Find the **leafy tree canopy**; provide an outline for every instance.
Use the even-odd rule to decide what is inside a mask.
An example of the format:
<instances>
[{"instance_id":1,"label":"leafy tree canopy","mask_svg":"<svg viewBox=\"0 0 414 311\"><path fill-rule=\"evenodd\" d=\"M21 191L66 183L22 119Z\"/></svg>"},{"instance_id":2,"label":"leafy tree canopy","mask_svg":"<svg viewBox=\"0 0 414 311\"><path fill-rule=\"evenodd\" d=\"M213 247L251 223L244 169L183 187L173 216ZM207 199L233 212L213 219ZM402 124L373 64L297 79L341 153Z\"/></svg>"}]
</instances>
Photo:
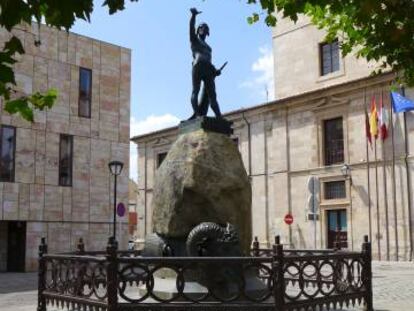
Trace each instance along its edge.
<instances>
[{"instance_id":1,"label":"leafy tree canopy","mask_svg":"<svg viewBox=\"0 0 414 311\"><path fill-rule=\"evenodd\" d=\"M340 38L342 51L345 56L355 50L357 57L364 57L368 60L375 60L381 64L380 71L385 68L390 68L397 72L401 82L414 87L414 0L408 0L250 0L246 0L248 4L259 5L264 14L256 13L248 18L249 23L257 22L263 14L266 25L275 26L278 18L273 12L278 11L295 22L300 14L308 15L314 24L327 31L327 41ZM69 30L77 19L90 20L90 16L93 10L93 0L0 0L0 26L9 31L21 23L42 22L59 29ZM5 44L0 52L0 95L5 101L4 109L11 113L17 113L29 121L33 121L33 109L41 110L52 107L57 97L57 90L51 90L43 94L39 92L19 98L15 93L16 83L12 65L16 62L15 55L24 53L23 45L17 37L12 36ZM103 0L102 5L108 7L109 15L124 9L126 0ZM129 0L134 3L139 0Z\"/></svg>"},{"instance_id":2,"label":"leafy tree canopy","mask_svg":"<svg viewBox=\"0 0 414 311\"><path fill-rule=\"evenodd\" d=\"M398 82L407 84L409 86L414 86L414 0L306 0L246 0L252 4L259 3L265 14L264 20L268 26L275 26L277 22L277 16L273 13L277 11L296 22L300 13L309 16L313 24L327 31L326 41L333 41L336 37L340 39L342 52L344 56L354 51L357 57L364 57L369 61L373 60L379 63L379 73L386 68L390 68L398 74ZM257 22L261 16L257 12L248 18L249 23Z\"/></svg>"}]
</instances>

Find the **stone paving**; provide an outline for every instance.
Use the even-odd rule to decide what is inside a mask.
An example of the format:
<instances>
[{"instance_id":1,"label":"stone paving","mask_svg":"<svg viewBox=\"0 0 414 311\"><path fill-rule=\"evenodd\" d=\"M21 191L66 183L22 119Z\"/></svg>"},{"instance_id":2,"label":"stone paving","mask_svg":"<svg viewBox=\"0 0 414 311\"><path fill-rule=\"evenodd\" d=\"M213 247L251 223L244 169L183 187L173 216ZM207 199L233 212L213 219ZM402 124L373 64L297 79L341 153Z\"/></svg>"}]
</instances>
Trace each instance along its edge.
<instances>
[{"instance_id":1,"label":"stone paving","mask_svg":"<svg viewBox=\"0 0 414 311\"><path fill-rule=\"evenodd\" d=\"M374 306L376 311L414 311L414 263L374 262L373 267L374 277L373 281L374 287ZM35 311L37 304L37 273L0 273L0 311ZM351 309L350 307L349 311L353 310L358 311L363 310L360 308ZM57 309L49 307L47 311L54 311Z\"/></svg>"}]
</instances>

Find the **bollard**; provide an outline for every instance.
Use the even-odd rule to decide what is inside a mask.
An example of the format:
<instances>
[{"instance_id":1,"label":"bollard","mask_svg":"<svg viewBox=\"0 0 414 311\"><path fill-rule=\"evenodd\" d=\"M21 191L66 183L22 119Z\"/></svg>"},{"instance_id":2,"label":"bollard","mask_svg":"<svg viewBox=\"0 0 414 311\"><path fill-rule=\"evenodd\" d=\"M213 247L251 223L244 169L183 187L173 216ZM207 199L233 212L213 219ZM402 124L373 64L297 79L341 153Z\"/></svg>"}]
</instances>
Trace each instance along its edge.
<instances>
[{"instance_id":1,"label":"bollard","mask_svg":"<svg viewBox=\"0 0 414 311\"><path fill-rule=\"evenodd\" d=\"M114 237L110 237L108 241L106 258L108 262L107 269L107 302L108 306L107 311L117 311L118 307L118 271L117 248L117 243Z\"/></svg>"},{"instance_id":2,"label":"bollard","mask_svg":"<svg viewBox=\"0 0 414 311\"><path fill-rule=\"evenodd\" d=\"M46 276L47 266L44 258L43 257L47 252L48 248L47 246L45 237L41 237L41 243L39 246L39 256L38 261L39 265L38 270L38 304L37 311L46 311L46 300L44 296L43 297L43 292L46 288Z\"/></svg>"},{"instance_id":3,"label":"bollard","mask_svg":"<svg viewBox=\"0 0 414 311\"><path fill-rule=\"evenodd\" d=\"M364 241L362 245L362 252L364 260L363 277L362 275L363 281L365 285L366 290L365 305L365 310L368 311L374 311L373 304L372 280L372 260L371 243L369 242L368 235L364 235Z\"/></svg>"},{"instance_id":4,"label":"bollard","mask_svg":"<svg viewBox=\"0 0 414 311\"><path fill-rule=\"evenodd\" d=\"M283 246L280 242L280 236L275 236L275 242L276 242L273 246L273 264L272 262L274 279L273 278L274 286L275 306L275 310L282 311L285 309L285 299L284 301L285 293L284 268L284 261Z\"/></svg>"}]
</instances>

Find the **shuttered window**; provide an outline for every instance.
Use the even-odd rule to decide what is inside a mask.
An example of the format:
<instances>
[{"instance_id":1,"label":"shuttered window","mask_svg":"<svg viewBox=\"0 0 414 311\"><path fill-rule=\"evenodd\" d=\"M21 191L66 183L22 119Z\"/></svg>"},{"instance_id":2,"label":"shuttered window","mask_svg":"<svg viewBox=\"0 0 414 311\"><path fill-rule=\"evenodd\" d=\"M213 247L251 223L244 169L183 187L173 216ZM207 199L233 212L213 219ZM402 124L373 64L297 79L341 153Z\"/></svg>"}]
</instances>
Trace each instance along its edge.
<instances>
[{"instance_id":1,"label":"shuttered window","mask_svg":"<svg viewBox=\"0 0 414 311\"><path fill-rule=\"evenodd\" d=\"M321 75L323 76L328 74L339 70L339 45L338 40L336 40L330 43L321 43L320 46L320 55L321 71Z\"/></svg>"}]
</instances>

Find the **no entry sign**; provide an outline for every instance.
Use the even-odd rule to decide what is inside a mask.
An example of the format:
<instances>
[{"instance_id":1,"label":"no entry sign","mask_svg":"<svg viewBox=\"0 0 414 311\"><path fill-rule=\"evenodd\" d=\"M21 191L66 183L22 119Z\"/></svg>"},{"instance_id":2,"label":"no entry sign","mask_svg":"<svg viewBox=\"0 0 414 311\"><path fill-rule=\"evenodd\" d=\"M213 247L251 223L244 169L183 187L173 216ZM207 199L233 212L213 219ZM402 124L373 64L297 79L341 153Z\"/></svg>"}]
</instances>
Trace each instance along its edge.
<instances>
[{"instance_id":1,"label":"no entry sign","mask_svg":"<svg viewBox=\"0 0 414 311\"><path fill-rule=\"evenodd\" d=\"M292 224L294 219L293 220L293 216L289 213L287 214L286 214L284 218L284 222L288 225L291 225Z\"/></svg>"}]
</instances>

